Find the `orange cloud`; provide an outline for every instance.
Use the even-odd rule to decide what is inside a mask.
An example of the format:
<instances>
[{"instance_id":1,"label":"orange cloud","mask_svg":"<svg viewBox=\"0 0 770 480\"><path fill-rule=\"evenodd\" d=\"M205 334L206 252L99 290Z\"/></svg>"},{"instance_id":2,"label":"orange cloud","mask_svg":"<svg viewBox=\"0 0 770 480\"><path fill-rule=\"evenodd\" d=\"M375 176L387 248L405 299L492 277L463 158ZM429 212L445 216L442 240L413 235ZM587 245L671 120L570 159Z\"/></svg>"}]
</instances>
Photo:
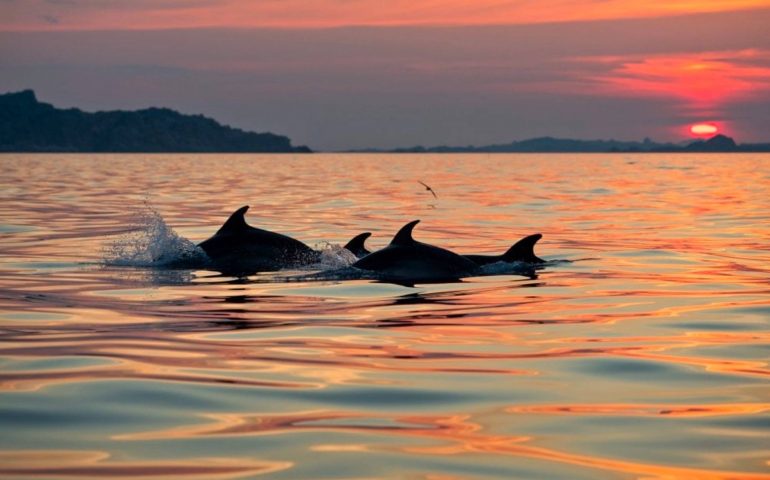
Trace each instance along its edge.
<instances>
[{"instance_id":1,"label":"orange cloud","mask_svg":"<svg viewBox=\"0 0 770 480\"><path fill-rule=\"evenodd\" d=\"M650 2L639 0L514 0L392 0L385 2L378 0L272 0L256 2L249 0L134 0L130 2L114 0L26 0L22 2L0 2L0 28L4 30L45 30L148 29L214 27L329 27L359 25L469 25L520 24L657 17L763 8L770 8L770 0L670 0L666 2Z\"/></svg>"},{"instance_id":2,"label":"orange cloud","mask_svg":"<svg viewBox=\"0 0 770 480\"><path fill-rule=\"evenodd\" d=\"M704 53L660 56L618 63L609 74L594 78L606 92L624 95L663 97L678 99L693 110L709 112L733 101L749 99L770 88L770 66L755 63L761 61L770 61L770 52L748 50L737 52L708 52Z\"/></svg>"},{"instance_id":3,"label":"orange cloud","mask_svg":"<svg viewBox=\"0 0 770 480\"><path fill-rule=\"evenodd\" d=\"M562 79L556 81L539 83L524 88L532 90L562 93L633 98L645 97L667 99L677 102L685 109L685 113L697 116L708 116L719 115L726 106L737 102L764 98L770 91L770 51L750 49L749 50L634 56L604 56L576 58L574 62L565 67Z\"/></svg>"}]
</instances>

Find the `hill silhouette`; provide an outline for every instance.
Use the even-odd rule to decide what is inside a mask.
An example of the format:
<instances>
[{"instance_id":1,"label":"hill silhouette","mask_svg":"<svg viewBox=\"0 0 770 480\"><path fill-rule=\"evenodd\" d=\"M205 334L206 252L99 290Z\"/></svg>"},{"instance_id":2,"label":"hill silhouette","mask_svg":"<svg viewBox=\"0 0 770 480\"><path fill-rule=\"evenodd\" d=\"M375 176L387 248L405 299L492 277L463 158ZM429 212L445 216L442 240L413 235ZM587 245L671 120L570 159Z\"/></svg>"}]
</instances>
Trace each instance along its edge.
<instances>
[{"instance_id":1,"label":"hill silhouette","mask_svg":"<svg viewBox=\"0 0 770 480\"><path fill-rule=\"evenodd\" d=\"M717 135L705 141L700 140L685 144L658 143L646 138L643 142L631 141L603 140L583 140L548 137L541 137L508 143L482 146L441 146L427 147L419 146L387 150L377 149L355 150L359 152L420 153L567 153L656 152L770 152L770 144L744 144L738 145L732 138L722 135Z\"/></svg>"},{"instance_id":2,"label":"hill silhouette","mask_svg":"<svg viewBox=\"0 0 770 480\"><path fill-rule=\"evenodd\" d=\"M58 109L49 104L39 102L31 89L18 92L0 95L0 151L13 152L188 152L193 153L224 152L311 152L307 146L293 147L289 138L271 133L254 133L222 125L210 118L199 115L185 115L167 108L151 108L134 111L107 111L90 113L75 109Z\"/></svg>"},{"instance_id":3,"label":"hill silhouette","mask_svg":"<svg viewBox=\"0 0 770 480\"><path fill-rule=\"evenodd\" d=\"M307 153L312 151L306 146L293 146L288 137L269 133L255 133L223 125L203 115L186 115L167 108L151 108L134 111L104 111L89 113L76 108L62 109L38 101L33 90L0 94L0 152L114 152L257 153ZM442 146L387 149L359 149L354 152L424 153L582 153L633 152L770 152L770 143L738 144L731 138L723 135L717 135L705 141L699 140L686 144L658 143L646 138L642 141L588 140L541 137L507 143L482 146Z\"/></svg>"},{"instance_id":4,"label":"hill silhouette","mask_svg":"<svg viewBox=\"0 0 770 480\"><path fill-rule=\"evenodd\" d=\"M703 142L693 142L685 148L690 151L706 151L723 152L738 151L739 147L733 139L724 135L719 134L714 136Z\"/></svg>"}]
</instances>

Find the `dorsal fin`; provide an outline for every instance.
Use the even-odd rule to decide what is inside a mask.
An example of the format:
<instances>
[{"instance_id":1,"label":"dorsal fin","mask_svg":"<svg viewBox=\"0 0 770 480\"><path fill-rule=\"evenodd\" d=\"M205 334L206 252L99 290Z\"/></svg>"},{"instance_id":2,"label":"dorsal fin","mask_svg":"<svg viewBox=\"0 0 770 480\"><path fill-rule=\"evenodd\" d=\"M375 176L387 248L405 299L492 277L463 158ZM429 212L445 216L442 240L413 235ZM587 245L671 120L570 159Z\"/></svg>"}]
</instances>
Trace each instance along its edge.
<instances>
[{"instance_id":1,"label":"dorsal fin","mask_svg":"<svg viewBox=\"0 0 770 480\"><path fill-rule=\"evenodd\" d=\"M525 237L517 242L507 251L502 255L502 259L506 262L514 262L545 263L545 261L537 257L534 253L534 246L542 237L542 235L538 233Z\"/></svg>"},{"instance_id":2,"label":"dorsal fin","mask_svg":"<svg viewBox=\"0 0 770 480\"><path fill-rule=\"evenodd\" d=\"M413 245L415 241L412 237L412 231L416 225L421 221L419 220L415 220L408 223L401 228L396 234L390 243L390 245L394 245L405 246Z\"/></svg>"},{"instance_id":3,"label":"dorsal fin","mask_svg":"<svg viewBox=\"0 0 770 480\"><path fill-rule=\"evenodd\" d=\"M249 207L248 205L247 205L240 208L233 213L223 225L216 233L224 233L238 231L242 230L248 227L246 222L244 216Z\"/></svg>"},{"instance_id":4,"label":"dorsal fin","mask_svg":"<svg viewBox=\"0 0 770 480\"><path fill-rule=\"evenodd\" d=\"M368 255L366 254L372 253L366 249L364 244L367 238L371 236L371 232L364 232L352 238L344 247L344 248L348 250L357 256Z\"/></svg>"}]
</instances>

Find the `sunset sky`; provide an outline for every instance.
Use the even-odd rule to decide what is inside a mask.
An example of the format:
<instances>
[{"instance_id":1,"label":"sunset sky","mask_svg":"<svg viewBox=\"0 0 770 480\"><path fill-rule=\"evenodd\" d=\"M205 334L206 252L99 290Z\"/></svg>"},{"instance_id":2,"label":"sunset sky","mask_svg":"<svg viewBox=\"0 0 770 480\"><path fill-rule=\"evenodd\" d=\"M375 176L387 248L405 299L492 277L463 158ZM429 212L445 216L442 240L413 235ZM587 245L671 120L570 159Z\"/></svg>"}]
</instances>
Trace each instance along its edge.
<instances>
[{"instance_id":1,"label":"sunset sky","mask_svg":"<svg viewBox=\"0 0 770 480\"><path fill-rule=\"evenodd\" d=\"M578 138L685 140L693 123L708 122L741 142L770 141L770 0L517 0L378 0L0 0L0 92L34 88L40 100L62 107L76 106L90 111L165 106L187 113L201 113L238 128L286 134L295 142L318 149L503 143L543 135Z\"/></svg>"}]
</instances>

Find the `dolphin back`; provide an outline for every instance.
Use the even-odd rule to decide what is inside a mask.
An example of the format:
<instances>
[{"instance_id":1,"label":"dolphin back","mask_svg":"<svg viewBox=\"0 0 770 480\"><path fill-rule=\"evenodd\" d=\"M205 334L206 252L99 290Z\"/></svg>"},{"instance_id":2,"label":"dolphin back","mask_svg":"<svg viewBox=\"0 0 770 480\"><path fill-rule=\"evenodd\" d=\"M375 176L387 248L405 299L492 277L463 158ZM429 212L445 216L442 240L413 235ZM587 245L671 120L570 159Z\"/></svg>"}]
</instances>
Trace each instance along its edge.
<instances>
[{"instance_id":1,"label":"dolphin back","mask_svg":"<svg viewBox=\"0 0 770 480\"><path fill-rule=\"evenodd\" d=\"M249 227L245 220L245 214L250 207L245 205L235 211L215 234L222 234L230 232L236 232L245 230Z\"/></svg>"},{"instance_id":2,"label":"dolphin back","mask_svg":"<svg viewBox=\"0 0 770 480\"><path fill-rule=\"evenodd\" d=\"M365 244L366 239L371 236L371 232L364 232L352 238L343 248L344 248L353 253L356 257L360 258L367 255L371 253L370 251L366 249Z\"/></svg>"},{"instance_id":3,"label":"dolphin back","mask_svg":"<svg viewBox=\"0 0 770 480\"><path fill-rule=\"evenodd\" d=\"M506 262L546 263L545 261L534 254L534 245L542 238L542 234L538 233L523 238L510 247L502 256L501 259Z\"/></svg>"},{"instance_id":4,"label":"dolphin back","mask_svg":"<svg viewBox=\"0 0 770 480\"><path fill-rule=\"evenodd\" d=\"M472 254L463 256L479 265L486 265L498 262L514 263L515 262L524 262L534 264L546 263L534 254L534 246L543 236L538 233L523 238L510 247L503 255L486 255Z\"/></svg>"},{"instance_id":5,"label":"dolphin back","mask_svg":"<svg viewBox=\"0 0 770 480\"><path fill-rule=\"evenodd\" d=\"M412 236L412 232L419 220L408 223L400 229L391 242L386 248L372 253L357 261L353 266L360 269L376 272L381 278L412 282L417 281L452 281L475 274L479 271L479 267L468 259L446 249L416 241Z\"/></svg>"},{"instance_id":6,"label":"dolphin back","mask_svg":"<svg viewBox=\"0 0 770 480\"><path fill-rule=\"evenodd\" d=\"M421 220L415 220L410 222L405 225L399 230L391 241L389 245L398 246L411 246L417 243L412 237L412 233L414 228Z\"/></svg>"},{"instance_id":7,"label":"dolphin back","mask_svg":"<svg viewBox=\"0 0 770 480\"><path fill-rule=\"evenodd\" d=\"M213 236L199 244L213 262L218 266L225 267L230 270L239 269L246 271L268 271L316 262L320 254L296 239L277 233L252 227L246 223L244 216L249 207L243 206L234 212L222 226Z\"/></svg>"}]
</instances>

